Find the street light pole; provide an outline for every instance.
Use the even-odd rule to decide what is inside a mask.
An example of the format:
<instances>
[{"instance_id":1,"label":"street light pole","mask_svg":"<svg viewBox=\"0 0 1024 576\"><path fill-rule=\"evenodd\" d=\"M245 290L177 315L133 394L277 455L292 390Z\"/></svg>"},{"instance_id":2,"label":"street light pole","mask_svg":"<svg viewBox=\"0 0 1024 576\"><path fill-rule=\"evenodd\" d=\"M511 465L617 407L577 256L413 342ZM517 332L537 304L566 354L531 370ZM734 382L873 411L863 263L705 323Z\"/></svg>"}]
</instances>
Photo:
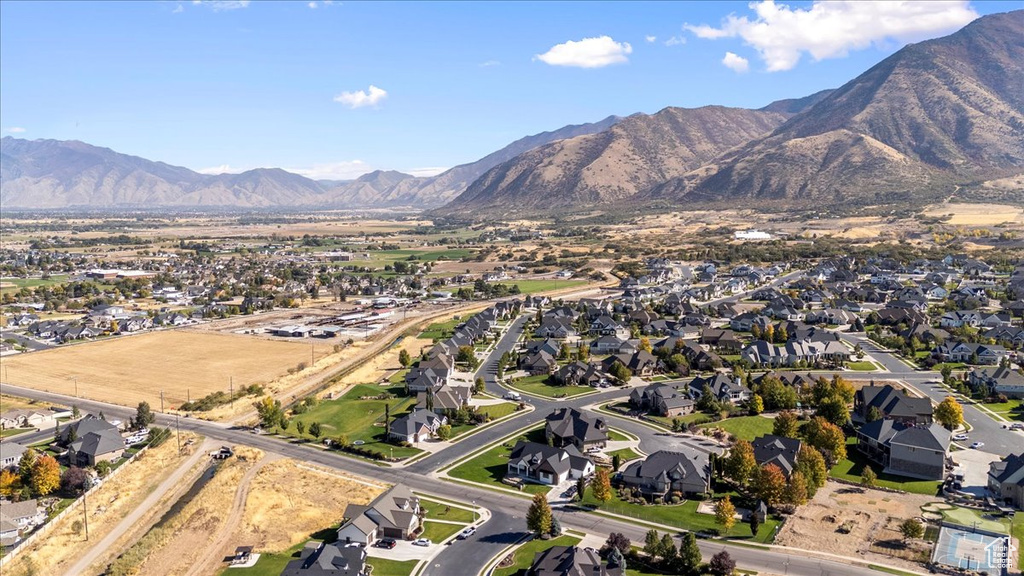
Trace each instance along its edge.
<instances>
[{"instance_id":1,"label":"street light pole","mask_svg":"<svg viewBox=\"0 0 1024 576\"><path fill-rule=\"evenodd\" d=\"M88 488L83 494L83 515L85 531L86 541L90 540L89 539L89 533L87 511L87 496Z\"/></svg>"}]
</instances>

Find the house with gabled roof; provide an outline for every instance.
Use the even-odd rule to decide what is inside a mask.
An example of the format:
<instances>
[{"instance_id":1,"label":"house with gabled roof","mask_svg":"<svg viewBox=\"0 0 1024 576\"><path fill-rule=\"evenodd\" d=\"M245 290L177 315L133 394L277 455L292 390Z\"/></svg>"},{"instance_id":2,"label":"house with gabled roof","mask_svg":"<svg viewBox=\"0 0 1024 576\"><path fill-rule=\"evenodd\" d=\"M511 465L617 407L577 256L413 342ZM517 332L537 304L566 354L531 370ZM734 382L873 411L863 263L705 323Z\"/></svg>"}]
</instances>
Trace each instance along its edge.
<instances>
[{"instance_id":1,"label":"house with gabled roof","mask_svg":"<svg viewBox=\"0 0 1024 576\"><path fill-rule=\"evenodd\" d=\"M679 492L685 495L703 494L709 492L712 473L709 454L686 446L676 451L660 450L641 460L632 463L622 472L621 481L628 487L637 489L649 500L663 500L670 496L672 492Z\"/></svg>"},{"instance_id":2,"label":"house with gabled roof","mask_svg":"<svg viewBox=\"0 0 1024 576\"><path fill-rule=\"evenodd\" d=\"M581 548L577 546L553 546L542 551L536 553L532 564L527 572L528 576L623 576L625 572L624 567L603 564L600 554L592 548Z\"/></svg>"},{"instance_id":3,"label":"house with gabled roof","mask_svg":"<svg viewBox=\"0 0 1024 576\"><path fill-rule=\"evenodd\" d=\"M365 576L367 552L363 546L348 546L311 540L305 544L298 559L288 562L280 576Z\"/></svg>"},{"instance_id":4,"label":"house with gabled roof","mask_svg":"<svg viewBox=\"0 0 1024 576\"><path fill-rule=\"evenodd\" d=\"M0 470L13 468L17 467L20 462L22 457L28 448L11 440L0 442Z\"/></svg>"},{"instance_id":5,"label":"house with gabled roof","mask_svg":"<svg viewBox=\"0 0 1024 576\"><path fill-rule=\"evenodd\" d=\"M412 539L418 532L422 524L421 517L420 499L405 484L397 484L366 505L349 504L344 513L345 521L338 530L338 542L348 544L356 543L364 545L369 545L378 538Z\"/></svg>"},{"instance_id":6,"label":"house with gabled roof","mask_svg":"<svg viewBox=\"0 0 1024 576\"><path fill-rule=\"evenodd\" d=\"M696 405L688 394L666 383L655 383L643 388L634 388L630 394L630 405L637 409L651 412L653 414L666 417L674 417L692 413Z\"/></svg>"},{"instance_id":7,"label":"house with gabled roof","mask_svg":"<svg viewBox=\"0 0 1024 576\"><path fill-rule=\"evenodd\" d=\"M855 392L854 399L853 419L866 423L872 408L877 408L884 418L888 418L908 424L928 424L932 422L933 409L930 399L912 397L889 384L882 386L864 386Z\"/></svg>"},{"instance_id":8,"label":"house with gabled roof","mask_svg":"<svg viewBox=\"0 0 1024 576\"><path fill-rule=\"evenodd\" d=\"M975 369L968 372L966 376L968 384L974 391L986 386L991 393L1002 394L1010 398L1024 398L1024 376L1019 372L1008 367L999 366L995 368Z\"/></svg>"},{"instance_id":9,"label":"house with gabled roof","mask_svg":"<svg viewBox=\"0 0 1024 576\"><path fill-rule=\"evenodd\" d=\"M944 478L946 469L952 465L948 456L951 437L951 433L936 423L924 425L909 425L893 419L883 419L865 424L857 431L858 449L866 456L881 466L884 473L928 480L939 480Z\"/></svg>"},{"instance_id":10,"label":"house with gabled roof","mask_svg":"<svg viewBox=\"0 0 1024 576\"><path fill-rule=\"evenodd\" d=\"M425 409L417 409L410 413L394 419L390 424L388 432L389 438L402 442L414 444L432 437L436 435L439 428L447 422L447 418L433 411Z\"/></svg>"},{"instance_id":11,"label":"house with gabled roof","mask_svg":"<svg viewBox=\"0 0 1024 576\"><path fill-rule=\"evenodd\" d=\"M545 436L550 443L557 447L572 445L582 451L592 448L603 448L608 442L608 426L603 418L584 413L574 408L562 408L554 410L546 417Z\"/></svg>"},{"instance_id":12,"label":"house with gabled roof","mask_svg":"<svg viewBox=\"0 0 1024 576\"><path fill-rule=\"evenodd\" d=\"M1017 454L1011 454L1000 460L990 463L988 475L988 491L997 500L1007 503L1020 510L1024 510L1024 452Z\"/></svg>"},{"instance_id":13,"label":"house with gabled roof","mask_svg":"<svg viewBox=\"0 0 1024 576\"><path fill-rule=\"evenodd\" d=\"M769 464L777 466L784 474L788 478L796 468L798 456L802 445L801 441L797 439L774 435L766 435L755 439L751 444L753 448L755 460L760 467Z\"/></svg>"},{"instance_id":14,"label":"house with gabled roof","mask_svg":"<svg viewBox=\"0 0 1024 576\"><path fill-rule=\"evenodd\" d=\"M507 476L519 478L542 484L557 485L567 480L586 477L594 472L594 463L571 444L561 448L533 442L519 441L513 448L507 464Z\"/></svg>"},{"instance_id":15,"label":"house with gabled roof","mask_svg":"<svg viewBox=\"0 0 1024 576\"><path fill-rule=\"evenodd\" d=\"M124 440L116 428L109 428L89 432L71 442L68 446L68 459L70 463L80 466L93 466L102 461L113 461L123 457L126 446Z\"/></svg>"}]
</instances>

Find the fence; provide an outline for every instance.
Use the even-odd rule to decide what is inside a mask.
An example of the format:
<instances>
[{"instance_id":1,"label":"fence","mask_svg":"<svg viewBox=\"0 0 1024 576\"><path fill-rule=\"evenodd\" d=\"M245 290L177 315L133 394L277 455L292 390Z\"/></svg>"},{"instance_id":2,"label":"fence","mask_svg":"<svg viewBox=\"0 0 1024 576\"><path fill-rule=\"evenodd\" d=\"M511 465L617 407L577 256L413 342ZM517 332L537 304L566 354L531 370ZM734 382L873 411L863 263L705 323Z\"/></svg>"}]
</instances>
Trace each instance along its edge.
<instances>
[{"instance_id":1,"label":"fence","mask_svg":"<svg viewBox=\"0 0 1024 576\"><path fill-rule=\"evenodd\" d=\"M4 566L34 542L51 532L58 522L73 512L77 513L80 502L93 492L102 486L102 482L91 487L66 508L44 524L35 529L29 536L22 540L2 557L0 557L0 569ZM104 483L115 477L140 455L144 453L150 447L147 445L134 454L125 462L112 471L103 479Z\"/></svg>"}]
</instances>

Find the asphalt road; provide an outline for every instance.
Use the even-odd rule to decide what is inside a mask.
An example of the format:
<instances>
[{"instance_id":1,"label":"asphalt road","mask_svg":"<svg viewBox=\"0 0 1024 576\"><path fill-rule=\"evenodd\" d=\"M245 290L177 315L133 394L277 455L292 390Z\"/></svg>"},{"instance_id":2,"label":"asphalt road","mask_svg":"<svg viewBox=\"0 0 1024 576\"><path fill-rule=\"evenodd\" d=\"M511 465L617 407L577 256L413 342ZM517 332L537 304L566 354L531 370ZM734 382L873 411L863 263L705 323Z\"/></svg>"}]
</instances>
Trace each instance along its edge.
<instances>
[{"instance_id":1,"label":"asphalt road","mask_svg":"<svg viewBox=\"0 0 1024 576\"><path fill-rule=\"evenodd\" d=\"M8 330L0 331L0 340L13 339L21 345L30 350L44 350L54 347L55 345L37 340Z\"/></svg>"}]
</instances>

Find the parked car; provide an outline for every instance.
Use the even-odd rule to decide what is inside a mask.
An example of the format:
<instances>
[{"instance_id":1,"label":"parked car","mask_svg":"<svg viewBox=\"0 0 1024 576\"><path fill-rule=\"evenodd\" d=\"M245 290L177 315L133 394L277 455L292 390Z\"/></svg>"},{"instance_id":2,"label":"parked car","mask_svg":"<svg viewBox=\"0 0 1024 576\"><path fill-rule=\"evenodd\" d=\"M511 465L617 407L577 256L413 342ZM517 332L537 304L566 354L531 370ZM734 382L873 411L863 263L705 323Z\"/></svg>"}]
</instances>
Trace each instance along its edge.
<instances>
[{"instance_id":1,"label":"parked car","mask_svg":"<svg viewBox=\"0 0 1024 576\"><path fill-rule=\"evenodd\" d=\"M416 546L420 546L425 547L430 546L432 542L431 541L430 539L422 538L415 540L412 544Z\"/></svg>"},{"instance_id":2,"label":"parked car","mask_svg":"<svg viewBox=\"0 0 1024 576\"><path fill-rule=\"evenodd\" d=\"M981 442L975 442L970 445L970 448L975 449L979 449L983 447L985 443Z\"/></svg>"},{"instance_id":3,"label":"parked car","mask_svg":"<svg viewBox=\"0 0 1024 576\"><path fill-rule=\"evenodd\" d=\"M964 441L968 439L968 435L964 433L959 433L952 436L953 440L960 441Z\"/></svg>"},{"instance_id":4,"label":"parked car","mask_svg":"<svg viewBox=\"0 0 1024 576\"><path fill-rule=\"evenodd\" d=\"M397 543L394 539L390 538L384 538L377 541L374 546L387 549L392 549L396 547Z\"/></svg>"},{"instance_id":5,"label":"parked car","mask_svg":"<svg viewBox=\"0 0 1024 576\"><path fill-rule=\"evenodd\" d=\"M473 535L476 531L475 527L470 526L461 531L457 537L458 540L463 540Z\"/></svg>"}]
</instances>

